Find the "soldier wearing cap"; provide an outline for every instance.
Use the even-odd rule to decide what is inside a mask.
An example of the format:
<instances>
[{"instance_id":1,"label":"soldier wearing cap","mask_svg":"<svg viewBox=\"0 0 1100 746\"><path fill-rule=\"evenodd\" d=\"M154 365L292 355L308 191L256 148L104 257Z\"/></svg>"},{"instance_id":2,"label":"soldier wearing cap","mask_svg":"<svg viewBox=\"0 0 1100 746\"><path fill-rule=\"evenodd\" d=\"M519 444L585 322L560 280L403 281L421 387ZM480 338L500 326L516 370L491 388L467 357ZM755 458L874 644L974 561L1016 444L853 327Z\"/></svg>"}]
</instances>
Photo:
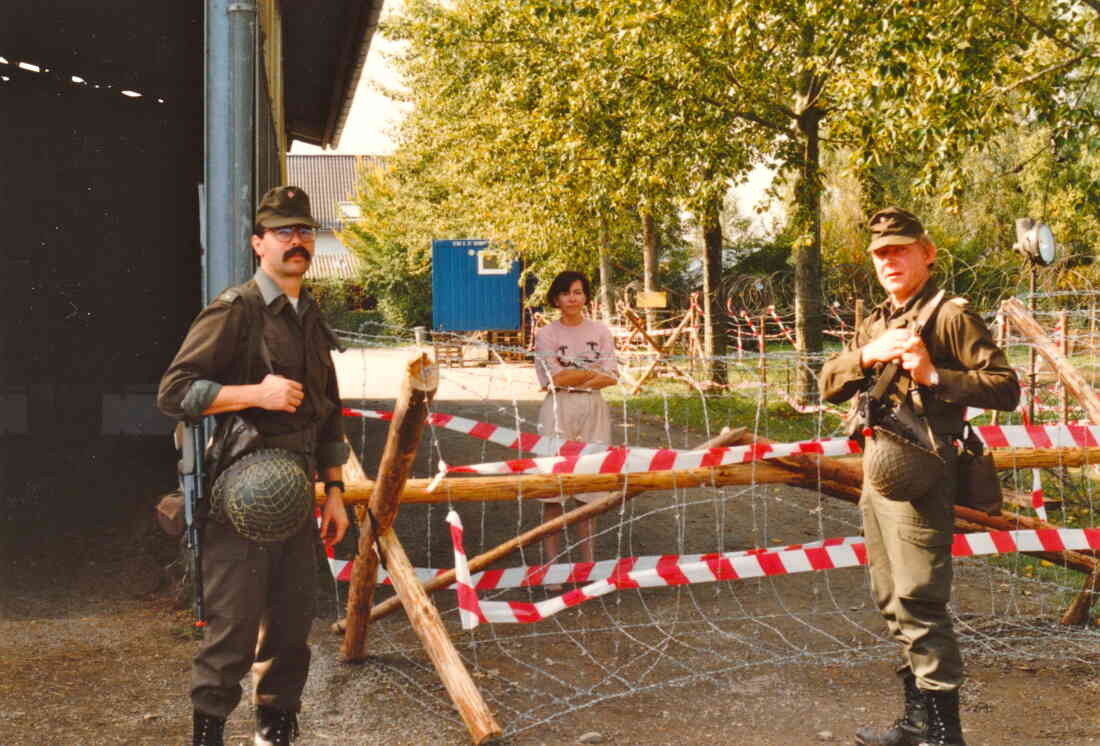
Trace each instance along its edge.
<instances>
[{"instance_id":1,"label":"soldier wearing cap","mask_svg":"<svg viewBox=\"0 0 1100 746\"><path fill-rule=\"evenodd\" d=\"M316 226L305 191L288 185L268 191L257 210L251 244L260 265L252 279L223 293L198 315L161 382L157 405L169 416L194 421L213 414L222 422L235 413L261 434L264 446L296 455L308 477L300 483L310 485L317 474L325 483L327 498L323 508L321 535L328 544L340 541L349 524L342 497L341 467L347 457L340 400L331 349L339 346L301 282L314 256ZM192 668L193 744L222 744L225 720L241 699L240 681L250 668L253 673L257 744L288 744L297 732L297 718L311 655L307 640L315 614L317 527L307 518L289 538L263 543L241 535L230 522L205 521L202 532L207 628ZM229 462L216 465L228 477Z\"/></svg>"},{"instance_id":2,"label":"soldier wearing cap","mask_svg":"<svg viewBox=\"0 0 1100 746\"><path fill-rule=\"evenodd\" d=\"M1021 394L1016 375L980 317L968 309L965 299L953 298L934 309L920 336L910 329L928 304L934 303L939 290L929 275L937 250L917 218L905 210L888 207L870 218L870 251L878 280L888 296L859 326L845 348L826 362L819 377L822 398L838 404L869 388L882 366L897 361L905 373L891 393L896 403L915 393L945 465L944 479L926 495L881 495L865 479L860 502L873 595L892 637L902 645L903 662L897 673L903 684L905 707L903 716L887 729L862 728L855 741L866 746L906 746L922 744L965 746L959 718L959 688L963 679L963 664L947 607L952 583L951 545L953 533L957 454L956 439L962 435L965 407L1014 410Z\"/></svg>"}]
</instances>

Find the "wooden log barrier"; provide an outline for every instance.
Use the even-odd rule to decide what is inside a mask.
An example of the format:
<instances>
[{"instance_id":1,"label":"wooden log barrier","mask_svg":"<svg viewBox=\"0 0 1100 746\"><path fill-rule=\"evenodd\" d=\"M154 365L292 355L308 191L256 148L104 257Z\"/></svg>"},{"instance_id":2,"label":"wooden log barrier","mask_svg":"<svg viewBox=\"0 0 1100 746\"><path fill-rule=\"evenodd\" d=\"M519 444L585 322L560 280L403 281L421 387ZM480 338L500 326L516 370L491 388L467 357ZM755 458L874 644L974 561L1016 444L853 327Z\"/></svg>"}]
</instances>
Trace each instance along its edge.
<instances>
[{"instance_id":1,"label":"wooden log barrier","mask_svg":"<svg viewBox=\"0 0 1100 746\"><path fill-rule=\"evenodd\" d=\"M857 459L837 459L811 454L799 454L791 457L774 460L778 465L803 472L806 476L812 478L820 471L822 477L819 488L822 493L854 502L858 501L862 477L861 465ZM966 531L1008 531L1023 528L1035 530L1057 528L1053 525L1037 519L1006 511L997 516L991 516L981 511L955 505L955 528ZM1100 562L1088 553L1067 551L1063 552L1024 552L1030 555L1056 563L1090 575L1100 568ZM1016 451L991 451L998 469L1014 468L1018 464L1008 457ZM1078 449L1072 451L1079 458L1086 458L1088 454L1081 455ZM753 441L749 436L739 441L743 444ZM756 438L758 442L768 443L772 442L765 438Z\"/></svg>"},{"instance_id":2,"label":"wooden log barrier","mask_svg":"<svg viewBox=\"0 0 1100 746\"><path fill-rule=\"evenodd\" d=\"M633 312L628 310L624 315L656 353L656 358L650 362L641 375L633 384L629 392L630 395L637 394L643 383L650 377L657 365L663 362L686 378L691 382L695 382L690 377L680 371L667 358L681 332L691 318L691 314L687 313L663 345L655 341L647 331L644 324Z\"/></svg>"},{"instance_id":3,"label":"wooden log barrier","mask_svg":"<svg viewBox=\"0 0 1100 746\"><path fill-rule=\"evenodd\" d=\"M376 538L392 525L420 438L426 423L427 409L438 385L438 371L422 353L408 364L401 392L396 402L378 472L378 479L368 501L368 519L361 522L357 558L353 566L347 609L347 626L341 652L344 661L360 661L366 658L366 630L377 575L378 559L374 546ZM349 502L345 491L345 503Z\"/></svg>"},{"instance_id":4,"label":"wooden log barrier","mask_svg":"<svg viewBox=\"0 0 1100 746\"><path fill-rule=\"evenodd\" d=\"M368 481L367 475L349 440L345 435L345 440L349 446L349 452L348 459L342 467L344 484ZM366 519L368 506L364 503L358 503L353 506L356 518L356 525L361 525ZM320 485L321 496L324 497L323 485Z\"/></svg>"},{"instance_id":5,"label":"wooden log barrier","mask_svg":"<svg viewBox=\"0 0 1100 746\"><path fill-rule=\"evenodd\" d=\"M409 479L400 496L401 503L478 502L539 498L599 491L621 491L625 488L667 489L709 485L722 486L758 483L781 483L817 489L819 479L817 463L821 465L821 478L824 482L847 485L844 491L851 491L855 474L862 474L860 457L830 458L807 453L782 459L768 459L751 463L689 469L646 472L595 474L535 474L445 478L429 493L430 479ZM1082 448L1020 449L991 450L997 470L1078 466L1100 463L1100 447ZM370 502L375 486L374 481L347 483L345 503ZM799 472L783 462L803 461L807 469ZM318 499L323 498L323 492L318 487Z\"/></svg>"},{"instance_id":6,"label":"wooden log barrier","mask_svg":"<svg viewBox=\"0 0 1100 746\"><path fill-rule=\"evenodd\" d=\"M643 493L644 489L628 489L625 493L611 494L566 512L560 516L537 526L479 555L468 559L467 563L470 573L477 572L549 534L555 533L582 520L595 517ZM745 428L731 430L725 427L719 435L700 445L698 449L726 447L744 438ZM448 587L456 580L453 568L427 581L423 584L424 592L431 592ZM395 596L371 608L370 620L374 621L393 612L400 605L400 598ZM347 619L335 622L332 628L334 632L343 633Z\"/></svg>"},{"instance_id":7,"label":"wooden log barrier","mask_svg":"<svg viewBox=\"0 0 1100 746\"><path fill-rule=\"evenodd\" d=\"M1076 397L1085 410L1091 423L1100 425L1100 398L1084 377L1069 360L1063 349L1049 337L1027 309L1018 299L1012 298L1002 303L1002 310L1007 318L1032 345L1032 350L1037 351L1051 366L1059 377L1063 394L1063 411L1068 405L1067 391ZM1088 621L1091 608L1096 598L1097 585L1100 581L1094 573L1085 581L1085 585L1065 613L1061 621L1065 624L1082 624ZM1063 316L1063 339L1068 338L1068 329L1064 324Z\"/></svg>"}]
</instances>

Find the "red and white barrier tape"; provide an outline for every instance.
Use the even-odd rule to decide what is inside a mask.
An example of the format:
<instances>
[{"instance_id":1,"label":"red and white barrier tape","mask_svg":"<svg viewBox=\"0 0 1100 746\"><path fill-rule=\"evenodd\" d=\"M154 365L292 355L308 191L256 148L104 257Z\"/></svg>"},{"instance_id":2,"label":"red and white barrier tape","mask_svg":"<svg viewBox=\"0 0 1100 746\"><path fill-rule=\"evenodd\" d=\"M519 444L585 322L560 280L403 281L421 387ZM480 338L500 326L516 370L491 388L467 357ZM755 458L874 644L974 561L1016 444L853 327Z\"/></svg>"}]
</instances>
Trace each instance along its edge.
<instances>
[{"instance_id":1,"label":"red and white barrier tape","mask_svg":"<svg viewBox=\"0 0 1100 746\"><path fill-rule=\"evenodd\" d=\"M796 345L795 337L785 324L781 317L777 313L774 305L769 305L768 310L773 319L777 323L780 328L782 333L792 345Z\"/></svg>"},{"instance_id":2,"label":"red and white barrier tape","mask_svg":"<svg viewBox=\"0 0 1100 746\"><path fill-rule=\"evenodd\" d=\"M464 466L447 466L449 473L501 474L537 473L552 474L572 473L576 474L625 473L700 468L782 457L802 453L812 453L827 456L840 456L861 452L858 443L843 438L790 443L762 444L695 451L616 447L583 455L517 459ZM1095 447L1100 445L1100 426L1059 425L1029 426L982 425L974 428L988 448L1066 448Z\"/></svg>"},{"instance_id":3,"label":"red and white barrier tape","mask_svg":"<svg viewBox=\"0 0 1100 746\"><path fill-rule=\"evenodd\" d=\"M701 451L670 449L633 448L575 441L562 441L551 436L542 436L443 413L430 413L429 424L528 452L551 452L560 443L559 455L533 459L522 459L463 466L448 466L447 471L454 473L503 474L528 473L623 473L704 467L781 457L795 453L814 453L831 456L859 453L859 448L854 442L842 439L827 439L794 443L749 446ZM1066 448L1095 447L1100 445L1100 425L1057 424L1053 425L975 425L975 430L988 448ZM392 418L392 412L345 408L344 415L388 420ZM967 409L967 415L979 414L980 410Z\"/></svg>"},{"instance_id":4,"label":"red and white barrier tape","mask_svg":"<svg viewBox=\"0 0 1100 746\"><path fill-rule=\"evenodd\" d=\"M795 454L810 453L828 456L841 456L860 452L860 446L854 441L843 439L825 440L778 444L754 444L742 446L690 451L667 449L612 447L603 452L571 457L559 456L520 459L463 466L447 466L450 473L505 474L537 473L548 474L575 474L630 473L701 468L748 462L763 459L779 458Z\"/></svg>"},{"instance_id":5,"label":"red and white barrier tape","mask_svg":"<svg viewBox=\"0 0 1100 746\"><path fill-rule=\"evenodd\" d=\"M489 423L437 412L431 412L428 417L428 424L498 444L513 449L545 455L557 455L572 456L603 451L608 448L608 444L586 443L572 440L564 441L559 438L523 432ZM390 420L393 412L387 411L344 408L343 412L344 416Z\"/></svg>"},{"instance_id":6,"label":"red and white barrier tape","mask_svg":"<svg viewBox=\"0 0 1100 746\"><path fill-rule=\"evenodd\" d=\"M606 579L630 570L640 563L655 562L659 559L666 561L693 562L705 555L690 555L651 557L632 557L593 562L561 563L546 565L519 566L508 568L481 571L472 575L471 584L479 591L494 591L514 588L537 587L545 584L566 583L580 583ZM762 549L758 548L727 553L732 556L794 550L861 542L861 537L849 538L835 538L814 542ZM336 559L332 547L325 545L330 570L337 581L350 582L353 561ZM447 568L414 568L415 575L423 583L447 572ZM379 567L377 583L381 585L391 584L388 573Z\"/></svg>"},{"instance_id":7,"label":"red and white barrier tape","mask_svg":"<svg viewBox=\"0 0 1100 746\"><path fill-rule=\"evenodd\" d=\"M991 425L975 426L975 430L988 448L1070 448L1095 447L1100 445L1100 425L1076 425L1058 424L1056 425L1013 425L1009 426Z\"/></svg>"},{"instance_id":8,"label":"red and white barrier tape","mask_svg":"<svg viewBox=\"0 0 1100 746\"><path fill-rule=\"evenodd\" d=\"M1048 521L1041 479L1041 470L1037 468L1033 470L1033 487L1031 493L1031 499L1032 507L1035 511L1038 518L1044 522Z\"/></svg>"},{"instance_id":9,"label":"red and white barrier tape","mask_svg":"<svg viewBox=\"0 0 1100 746\"><path fill-rule=\"evenodd\" d=\"M463 629L471 629L479 623L527 623L539 621L565 609L618 590L644 587L673 586L725 580L782 575L865 565L867 561L865 545L860 538L843 543L797 549L751 553L728 553L673 557L639 558L629 569L623 568L609 577L540 602L480 601L466 566L466 556L461 546L462 534L461 523L457 513L451 511L448 518L455 547L457 590ZM1067 550L1100 549L1100 529L1043 529L964 534L955 534L952 546L952 556L959 557L1032 551L1058 552Z\"/></svg>"}]
</instances>

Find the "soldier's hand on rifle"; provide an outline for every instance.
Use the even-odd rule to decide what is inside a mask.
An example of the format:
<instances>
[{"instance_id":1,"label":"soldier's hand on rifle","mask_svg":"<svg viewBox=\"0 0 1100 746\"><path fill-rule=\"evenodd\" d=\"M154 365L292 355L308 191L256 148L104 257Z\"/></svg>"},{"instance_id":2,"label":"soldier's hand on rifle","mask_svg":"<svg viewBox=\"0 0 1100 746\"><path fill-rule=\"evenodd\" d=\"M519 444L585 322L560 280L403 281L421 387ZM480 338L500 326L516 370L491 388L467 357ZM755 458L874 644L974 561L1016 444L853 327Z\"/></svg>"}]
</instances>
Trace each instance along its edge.
<instances>
[{"instance_id":1,"label":"soldier's hand on rifle","mask_svg":"<svg viewBox=\"0 0 1100 746\"><path fill-rule=\"evenodd\" d=\"M915 382L922 385L932 385L935 374L935 369L926 346L920 336L913 334L901 357L902 368L908 371Z\"/></svg>"},{"instance_id":2,"label":"soldier's hand on rifle","mask_svg":"<svg viewBox=\"0 0 1100 746\"><path fill-rule=\"evenodd\" d=\"M267 374L258 386L257 405L265 410L294 412L304 399L304 391L301 383L275 374Z\"/></svg>"},{"instance_id":3,"label":"soldier's hand on rifle","mask_svg":"<svg viewBox=\"0 0 1100 746\"><path fill-rule=\"evenodd\" d=\"M860 351L861 368L870 368L879 363L885 364L900 359L914 336L908 329L895 329L887 331L871 342L863 346Z\"/></svg>"}]
</instances>

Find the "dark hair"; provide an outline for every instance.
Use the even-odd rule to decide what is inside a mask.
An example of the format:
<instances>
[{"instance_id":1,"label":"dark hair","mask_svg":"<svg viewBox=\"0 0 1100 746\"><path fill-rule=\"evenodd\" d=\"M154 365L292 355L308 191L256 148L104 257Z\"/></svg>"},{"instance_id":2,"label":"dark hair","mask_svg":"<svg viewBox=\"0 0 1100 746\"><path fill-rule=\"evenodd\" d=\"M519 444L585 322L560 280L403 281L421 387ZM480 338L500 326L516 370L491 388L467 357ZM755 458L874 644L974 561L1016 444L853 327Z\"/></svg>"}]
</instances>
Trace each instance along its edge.
<instances>
[{"instance_id":1,"label":"dark hair","mask_svg":"<svg viewBox=\"0 0 1100 746\"><path fill-rule=\"evenodd\" d=\"M556 303L558 295L569 292L573 284L579 280L582 285L582 289L585 295L586 301L591 300L591 294L589 281L583 273L575 271L563 271L557 275L551 284L546 297L548 305L552 307L557 307Z\"/></svg>"},{"instance_id":2,"label":"dark hair","mask_svg":"<svg viewBox=\"0 0 1100 746\"><path fill-rule=\"evenodd\" d=\"M253 235L262 238L269 229L255 222L253 229Z\"/></svg>"}]
</instances>

